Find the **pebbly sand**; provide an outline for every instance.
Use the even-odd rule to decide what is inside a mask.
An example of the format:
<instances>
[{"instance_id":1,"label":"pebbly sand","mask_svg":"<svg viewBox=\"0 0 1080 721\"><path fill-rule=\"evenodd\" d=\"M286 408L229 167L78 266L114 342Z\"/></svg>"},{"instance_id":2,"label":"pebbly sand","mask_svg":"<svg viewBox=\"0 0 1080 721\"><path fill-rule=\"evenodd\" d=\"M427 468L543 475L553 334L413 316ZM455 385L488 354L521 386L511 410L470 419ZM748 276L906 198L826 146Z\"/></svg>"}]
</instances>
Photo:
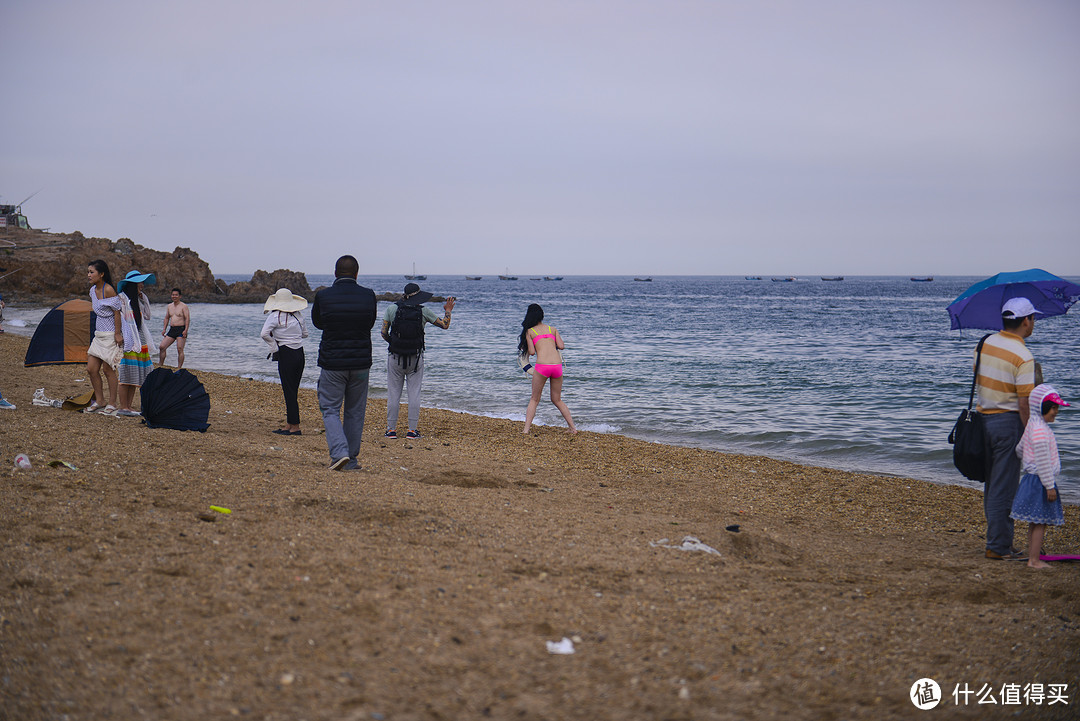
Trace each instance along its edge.
<instances>
[{"instance_id":1,"label":"pebbly sand","mask_svg":"<svg viewBox=\"0 0 1080 721\"><path fill-rule=\"evenodd\" d=\"M211 428L204 434L148 429L138 420L87 415L30 404L35 387L58 399L89 389L84 366L22 367L27 339L0 335L0 389L19 409L0 412L0 719L540 719L896 719L921 717L908 696L914 681L929 676L943 689L939 718L1074 718L1080 699L1080 564L1056 564L1050 572L983 558L982 494L972 489L808 467L780 461L659 445L613 436L542 426L523 438L520 423L431 410L421 414L422 441L383 441L385 402L371 401L359 472L331 472L313 391L301 391L303 437L272 436L285 414L279 386L198 371L212 398ZM1000 701L1003 687L1067 683L1068 704ZM1080 553L1080 512L1071 505L1064 528L1049 531L1046 552ZM957 703L953 690L993 688L998 704ZM674 550L688 535L720 552ZM545 643L567 637L574 654L550 655ZM12 469L16 452L28 453L32 469ZM1017 545L1026 541L1026 525L1017 523ZM46 465L51 460L69 461L77 470Z\"/></svg>"}]
</instances>

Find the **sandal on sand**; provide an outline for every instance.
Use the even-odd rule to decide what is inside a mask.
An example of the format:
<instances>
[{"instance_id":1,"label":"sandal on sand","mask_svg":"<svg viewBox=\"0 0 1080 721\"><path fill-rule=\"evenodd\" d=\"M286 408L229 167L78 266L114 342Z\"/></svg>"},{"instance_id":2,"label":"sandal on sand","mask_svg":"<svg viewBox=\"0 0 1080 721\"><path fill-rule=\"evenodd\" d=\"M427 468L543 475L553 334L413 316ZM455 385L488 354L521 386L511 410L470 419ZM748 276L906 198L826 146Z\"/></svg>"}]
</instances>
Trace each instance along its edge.
<instances>
[{"instance_id":1,"label":"sandal on sand","mask_svg":"<svg viewBox=\"0 0 1080 721\"><path fill-rule=\"evenodd\" d=\"M106 405L100 412L101 414L109 416L116 416L118 412L117 408L112 405Z\"/></svg>"},{"instance_id":2,"label":"sandal on sand","mask_svg":"<svg viewBox=\"0 0 1080 721\"><path fill-rule=\"evenodd\" d=\"M94 414L92 413L97 413L103 408L96 401L92 401L90 405L82 410L83 413Z\"/></svg>"}]
</instances>

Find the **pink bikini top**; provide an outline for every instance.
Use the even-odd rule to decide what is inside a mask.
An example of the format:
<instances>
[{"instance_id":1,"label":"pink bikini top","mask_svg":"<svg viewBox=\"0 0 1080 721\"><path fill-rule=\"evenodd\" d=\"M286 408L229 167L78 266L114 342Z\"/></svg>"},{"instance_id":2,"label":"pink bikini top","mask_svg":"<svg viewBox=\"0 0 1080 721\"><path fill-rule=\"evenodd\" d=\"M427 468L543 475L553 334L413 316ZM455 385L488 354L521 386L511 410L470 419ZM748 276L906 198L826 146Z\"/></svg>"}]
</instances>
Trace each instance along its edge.
<instances>
[{"instance_id":1,"label":"pink bikini top","mask_svg":"<svg viewBox=\"0 0 1080 721\"><path fill-rule=\"evenodd\" d=\"M542 334L533 335L532 337L534 341L538 339L545 338L550 338L555 340L556 336L555 336L553 327L549 325L547 326L549 333L540 335ZM531 328L529 332L534 332Z\"/></svg>"}]
</instances>

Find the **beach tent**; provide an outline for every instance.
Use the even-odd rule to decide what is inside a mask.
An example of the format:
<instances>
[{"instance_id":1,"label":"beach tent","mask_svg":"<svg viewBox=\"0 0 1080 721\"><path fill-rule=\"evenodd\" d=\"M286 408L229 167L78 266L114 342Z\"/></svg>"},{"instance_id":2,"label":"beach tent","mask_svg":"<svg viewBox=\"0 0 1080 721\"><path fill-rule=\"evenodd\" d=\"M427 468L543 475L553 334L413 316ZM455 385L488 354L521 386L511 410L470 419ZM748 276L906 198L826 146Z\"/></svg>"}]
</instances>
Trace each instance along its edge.
<instances>
[{"instance_id":1,"label":"beach tent","mask_svg":"<svg viewBox=\"0 0 1080 721\"><path fill-rule=\"evenodd\" d=\"M195 375L184 369L174 371L160 367L149 373L140 390L142 415L147 426L154 428L167 428L179 430L193 430L203 432L209 428L208 418L210 407L210 398L204 387Z\"/></svg>"},{"instance_id":2,"label":"beach tent","mask_svg":"<svg viewBox=\"0 0 1080 721\"><path fill-rule=\"evenodd\" d=\"M95 320L90 301L83 299L72 299L60 304L52 309L45 315L32 337L25 358L24 366L28 367L55 364L84 364L87 360L87 352L94 334Z\"/></svg>"}]
</instances>

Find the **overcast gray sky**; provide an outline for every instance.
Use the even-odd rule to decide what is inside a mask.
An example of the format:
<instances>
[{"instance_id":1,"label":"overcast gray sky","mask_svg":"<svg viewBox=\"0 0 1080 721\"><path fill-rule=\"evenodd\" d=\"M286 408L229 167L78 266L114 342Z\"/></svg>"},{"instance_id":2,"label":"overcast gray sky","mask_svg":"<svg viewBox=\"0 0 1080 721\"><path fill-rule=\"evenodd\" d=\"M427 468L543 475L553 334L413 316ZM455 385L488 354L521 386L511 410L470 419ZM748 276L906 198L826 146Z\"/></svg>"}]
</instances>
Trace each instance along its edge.
<instances>
[{"instance_id":1,"label":"overcast gray sky","mask_svg":"<svg viewBox=\"0 0 1080 721\"><path fill-rule=\"evenodd\" d=\"M41 189L23 208L34 227L137 242L161 250L190 246L219 274L281 268L324 274L345 251L358 255L364 273L426 272L433 274L678 274L982 274L1039 266L1063 275L1080 275L1080 2L1069 0L744 1L727 0L323 1L3 0L0 202L14 203Z\"/></svg>"}]
</instances>

